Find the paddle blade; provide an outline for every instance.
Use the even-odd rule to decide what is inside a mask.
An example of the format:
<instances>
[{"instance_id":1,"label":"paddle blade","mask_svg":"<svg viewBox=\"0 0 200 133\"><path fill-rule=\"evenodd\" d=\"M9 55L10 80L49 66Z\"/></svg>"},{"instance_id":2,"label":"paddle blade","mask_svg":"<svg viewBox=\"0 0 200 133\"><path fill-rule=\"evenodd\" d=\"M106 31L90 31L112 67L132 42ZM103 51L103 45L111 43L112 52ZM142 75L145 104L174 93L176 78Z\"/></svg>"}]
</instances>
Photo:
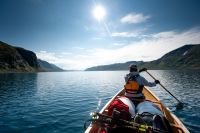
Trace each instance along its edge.
<instances>
[{"instance_id":1,"label":"paddle blade","mask_svg":"<svg viewBox=\"0 0 200 133\"><path fill-rule=\"evenodd\" d=\"M184 106L185 105L181 102L180 102L176 105L176 109L182 109Z\"/></svg>"}]
</instances>

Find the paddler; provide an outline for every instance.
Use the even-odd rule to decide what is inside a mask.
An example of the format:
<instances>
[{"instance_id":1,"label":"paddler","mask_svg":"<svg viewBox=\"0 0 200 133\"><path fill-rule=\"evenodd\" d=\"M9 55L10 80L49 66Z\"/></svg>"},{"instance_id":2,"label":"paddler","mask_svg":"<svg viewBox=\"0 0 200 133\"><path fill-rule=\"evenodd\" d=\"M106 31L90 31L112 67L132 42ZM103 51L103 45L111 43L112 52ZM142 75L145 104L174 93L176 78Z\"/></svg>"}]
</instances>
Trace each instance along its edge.
<instances>
[{"instance_id":1,"label":"paddler","mask_svg":"<svg viewBox=\"0 0 200 133\"><path fill-rule=\"evenodd\" d=\"M134 103L135 104L139 103L136 101L140 101L144 99L145 98L142 92L144 86L147 86L152 87L157 86L155 85L160 83L160 81L158 80L153 81L155 82L150 82L148 81L143 77L139 74L137 66L135 63L133 63L129 65L129 75L128 73L125 77L125 81L126 83L124 87L125 87L125 96L131 99Z\"/></svg>"}]
</instances>

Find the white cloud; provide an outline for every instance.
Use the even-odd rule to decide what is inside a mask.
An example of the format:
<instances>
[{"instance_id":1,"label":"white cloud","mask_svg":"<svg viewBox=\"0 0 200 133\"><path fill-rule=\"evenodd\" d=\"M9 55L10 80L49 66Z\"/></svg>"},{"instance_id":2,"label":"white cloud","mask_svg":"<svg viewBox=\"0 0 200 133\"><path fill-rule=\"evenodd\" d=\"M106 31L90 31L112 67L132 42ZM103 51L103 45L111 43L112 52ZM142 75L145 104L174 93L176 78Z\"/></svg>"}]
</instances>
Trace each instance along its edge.
<instances>
[{"instance_id":1,"label":"white cloud","mask_svg":"<svg viewBox=\"0 0 200 133\"><path fill-rule=\"evenodd\" d=\"M110 35L113 37L134 37L141 38L139 37L143 37L147 36L143 34L147 29L148 28L144 28L142 29L135 29L134 31L128 32L114 32Z\"/></svg>"},{"instance_id":2,"label":"white cloud","mask_svg":"<svg viewBox=\"0 0 200 133\"><path fill-rule=\"evenodd\" d=\"M61 58L59 58L59 54L51 53L49 53L45 51L41 51L37 53L36 53L38 57L42 59L50 62L56 64L65 69L84 69L88 67L99 65L114 63L120 62L133 61L133 60L137 61L141 60L148 61L154 60L159 58L168 52L182 46L186 44L200 44L200 29L198 28L194 28L189 30L181 32L169 31L157 33L151 35L150 34L148 38L144 38L138 41L133 42L114 49L97 48L93 49L86 49L81 53L77 55L75 53L69 56L68 55L64 56Z\"/></svg>"},{"instance_id":3,"label":"white cloud","mask_svg":"<svg viewBox=\"0 0 200 133\"><path fill-rule=\"evenodd\" d=\"M142 34L145 30L146 32L146 29L139 29L141 30L137 30L130 32L114 32L110 35L113 37L136 37L145 36Z\"/></svg>"},{"instance_id":4,"label":"white cloud","mask_svg":"<svg viewBox=\"0 0 200 133\"><path fill-rule=\"evenodd\" d=\"M115 32L111 34L111 36L116 37L137 37L139 35L137 33L127 32Z\"/></svg>"},{"instance_id":5,"label":"white cloud","mask_svg":"<svg viewBox=\"0 0 200 133\"><path fill-rule=\"evenodd\" d=\"M50 63L52 63L62 68L67 70L75 68L73 69L77 69L77 66L76 65L74 66L72 65L76 64L77 64L77 62L71 59L68 54L66 55L62 53L61 54L57 54L49 52L43 51L38 51L40 52L36 52L36 54L38 58L49 62Z\"/></svg>"},{"instance_id":6,"label":"white cloud","mask_svg":"<svg viewBox=\"0 0 200 133\"><path fill-rule=\"evenodd\" d=\"M130 23L135 24L145 22L146 20L150 18L150 16L146 15L148 16L146 16L141 13L136 14L138 13L131 13L121 18L120 21L123 23L127 23L132 24Z\"/></svg>"},{"instance_id":7,"label":"white cloud","mask_svg":"<svg viewBox=\"0 0 200 133\"><path fill-rule=\"evenodd\" d=\"M113 45L118 46L122 46L126 44L122 43L114 43Z\"/></svg>"},{"instance_id":8,"label":"white cloud","mask_svg":"<svg viewBox=\"0 0 200 133\"><path fill-rule=\"evenodd\" d=\"M36 52L37 57L39 57L41 59L45 59L45 61L47 61L51 63L55 63L53 62L58 59L57 58L55 55L55 53L51 53L46 51L39 51L41 52Z\"/></svg>"}]
</instances>

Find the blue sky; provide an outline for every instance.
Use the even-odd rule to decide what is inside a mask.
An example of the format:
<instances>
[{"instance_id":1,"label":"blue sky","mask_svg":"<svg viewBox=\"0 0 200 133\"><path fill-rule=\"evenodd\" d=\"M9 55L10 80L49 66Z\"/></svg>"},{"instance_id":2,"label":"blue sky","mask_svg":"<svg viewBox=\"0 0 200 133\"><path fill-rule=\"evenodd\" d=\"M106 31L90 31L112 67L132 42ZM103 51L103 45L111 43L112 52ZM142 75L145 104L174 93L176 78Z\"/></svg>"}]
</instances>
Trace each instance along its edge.
<instances>
[{"instance_id":1,"label":"blue sky","mask_svg":"<svg viewBox=\"0 0 200 133\"><path fill-rule=\"evenodd\" d=\"M35 52L39 58L46 60L59 66L65 69L84 69L91 66L120 62L124 62L132 60L141 60L148 61L157 59L166 53L185 44L200 43L200 0L124 0L0 0L0 40L10 44L26 48ZM105 10L106 13L105 18L100 21L94 18L93 11L96 5L101 5Z\"/></svg>"}]
</instances>

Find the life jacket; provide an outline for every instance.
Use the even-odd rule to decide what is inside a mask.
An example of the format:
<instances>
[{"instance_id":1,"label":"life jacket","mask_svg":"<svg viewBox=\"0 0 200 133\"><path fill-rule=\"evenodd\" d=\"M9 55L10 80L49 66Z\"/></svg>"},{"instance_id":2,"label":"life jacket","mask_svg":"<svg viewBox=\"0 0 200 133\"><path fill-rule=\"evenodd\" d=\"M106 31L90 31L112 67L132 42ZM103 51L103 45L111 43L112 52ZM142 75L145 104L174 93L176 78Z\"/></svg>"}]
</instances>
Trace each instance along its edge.
<instances>
[{"instance_id":1,"label":"life jacket","mask_svg":"<svg viewBox=\"0 0 200 133\"><path fill-rule=\"evenodd\" d=\"M139 75L139 74L135 75L127 75L129 76L128 79L127 83L124 85L125 90L127 93L136 94L142 93L142 92L144 85L139 85L137 81L138 80L136 80Z\"/></svg>"}]
</instances>

